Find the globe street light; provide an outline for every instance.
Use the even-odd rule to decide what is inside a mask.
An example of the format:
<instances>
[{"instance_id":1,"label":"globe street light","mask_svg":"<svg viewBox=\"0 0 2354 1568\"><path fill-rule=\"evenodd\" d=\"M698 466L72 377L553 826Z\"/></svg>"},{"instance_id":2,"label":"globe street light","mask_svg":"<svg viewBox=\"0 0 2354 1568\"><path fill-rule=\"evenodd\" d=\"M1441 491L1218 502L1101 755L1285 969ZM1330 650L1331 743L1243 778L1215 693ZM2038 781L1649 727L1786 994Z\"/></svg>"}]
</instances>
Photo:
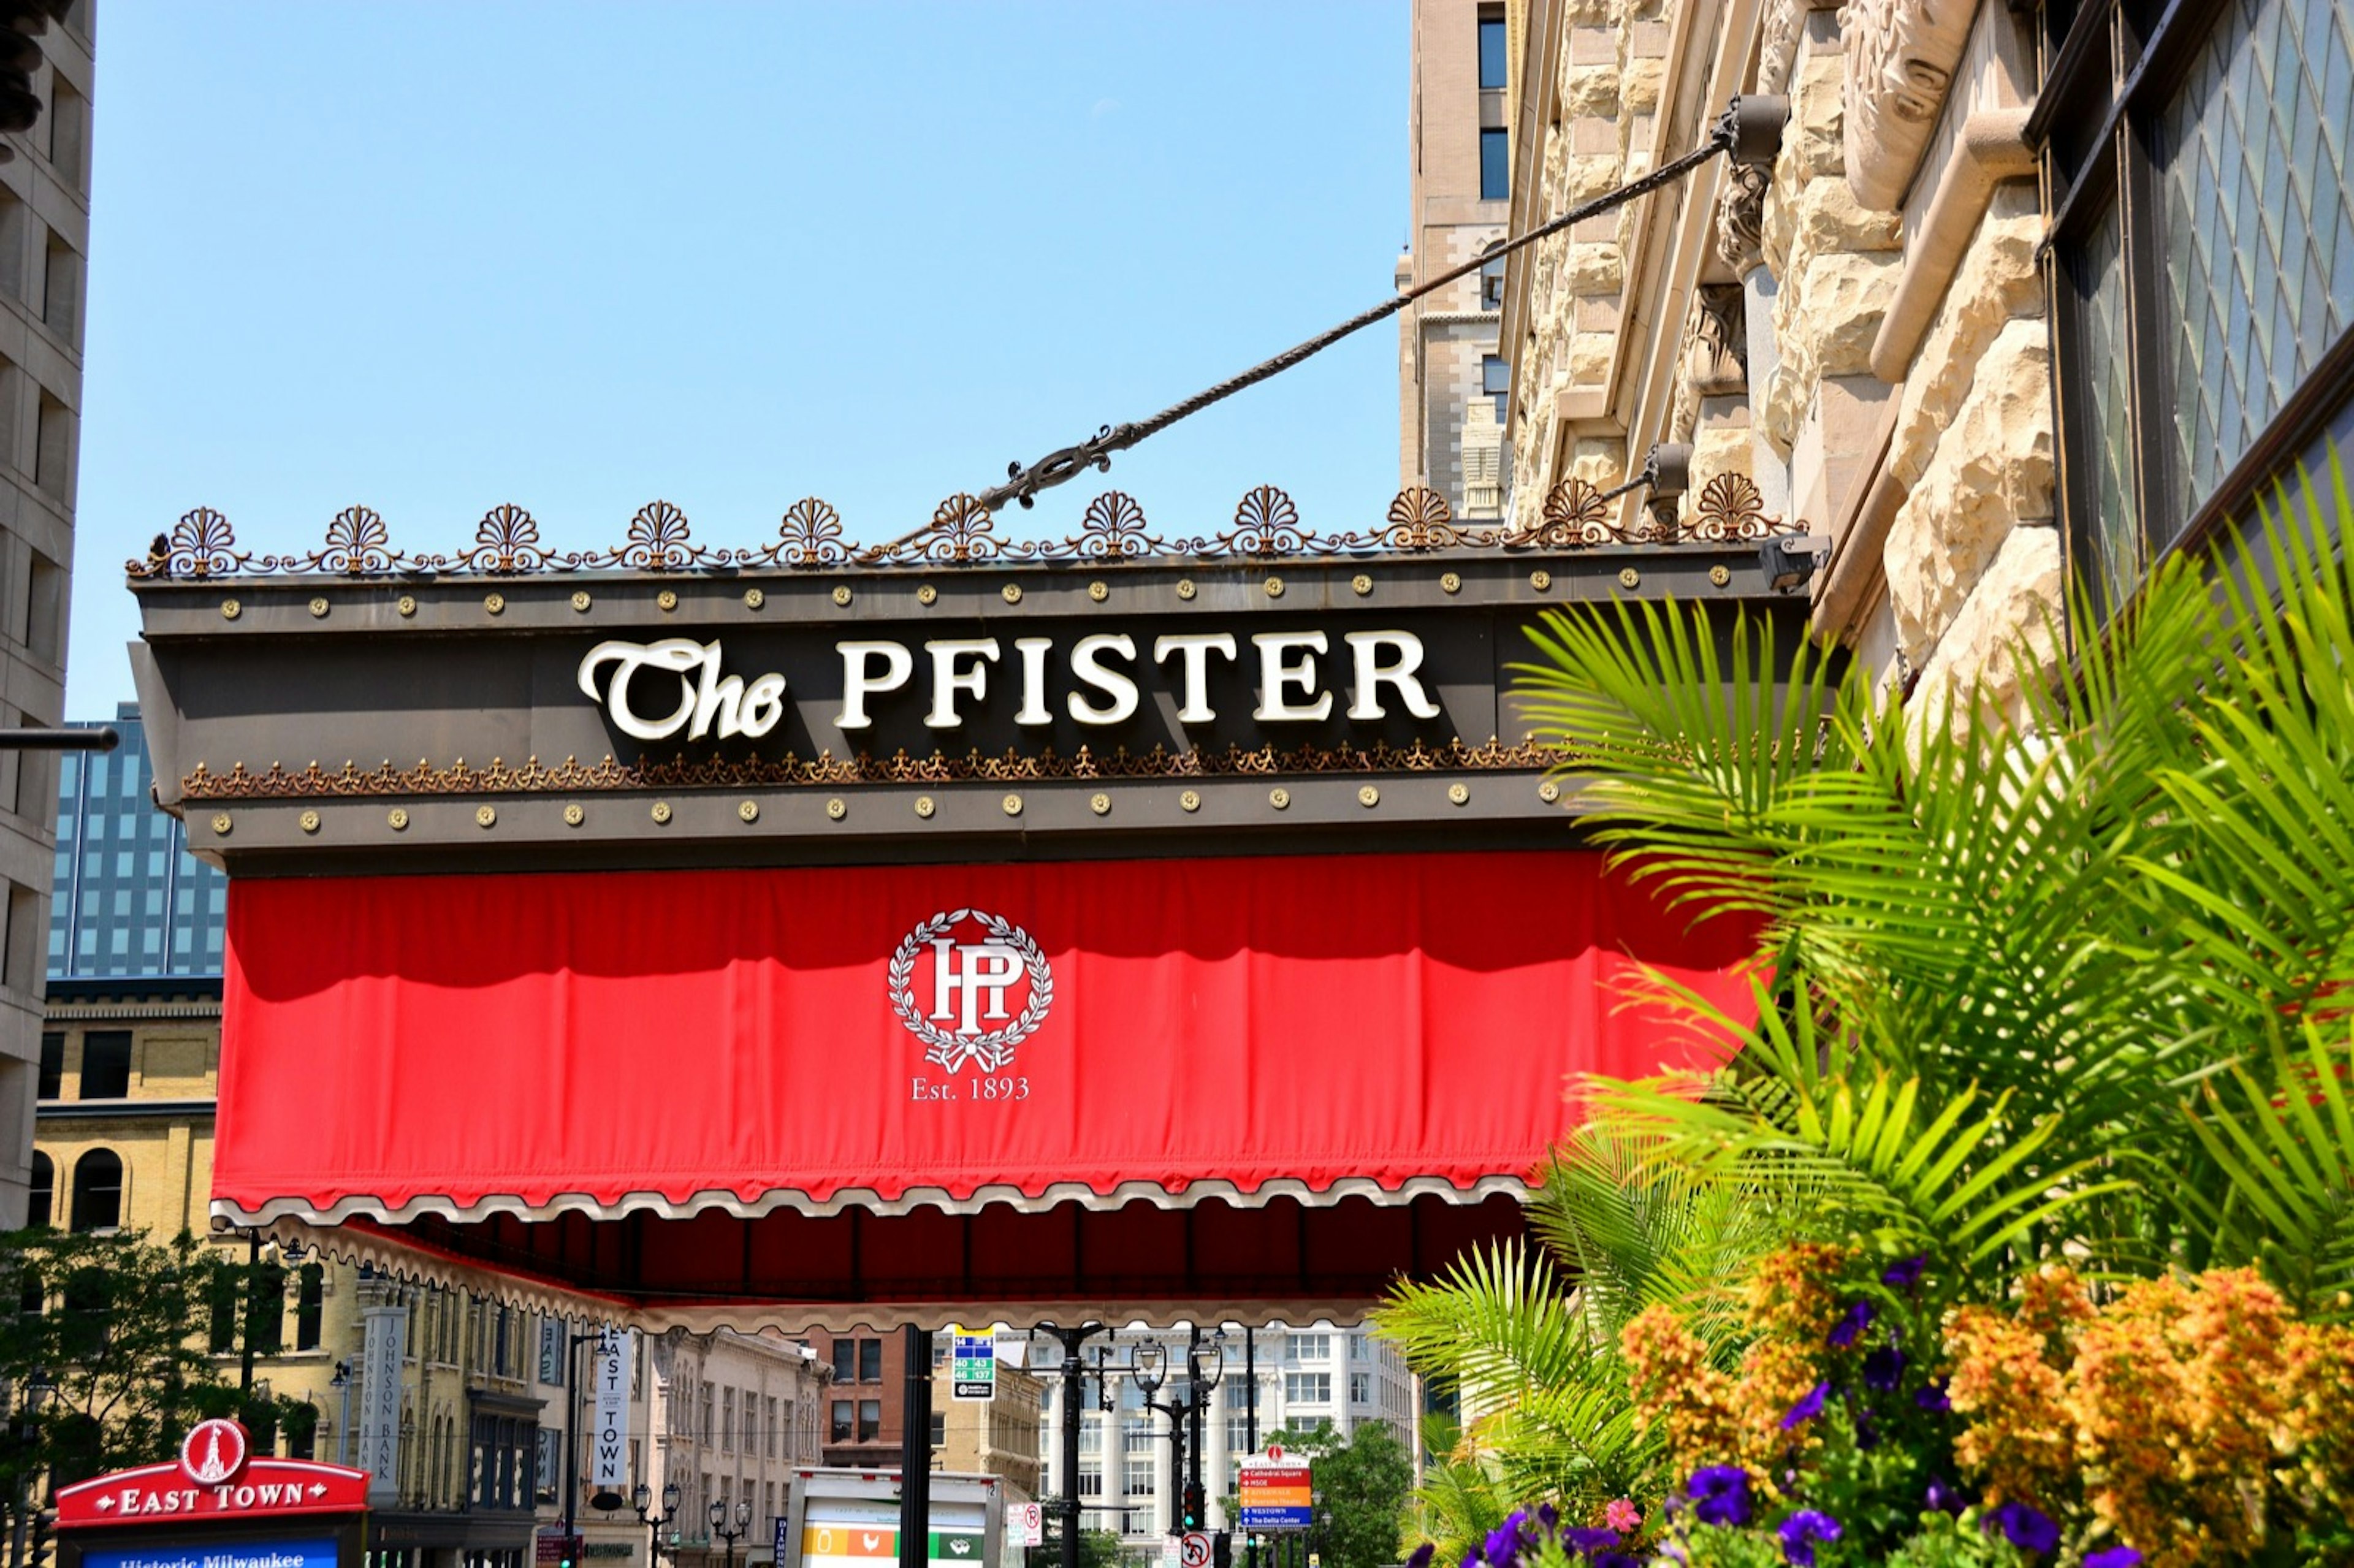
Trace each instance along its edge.
<instances>
[{"instance_id":1,"label":"globe street light","mask_svg":"<svg viewBox=\"0 0 2354 1568\"><path fill-rule=\"evenodd\" d=\"M663 1551L661 1532L666 1525L675 1531L677 1516L681 1502L681 1489L676 1482L666 1483L662 1493L663 1512L658 1515L649 1513L652 1492L645 1483L640 1482L634 1487L632 1501L636 1514L650 1531L650 1568L658 1568ZM676 1550L674 1543L671 1553L675 1559Z\"/></svg>"},{"instance_id":2,"label":"globe street light","mask_svg":"<svg viewBox=\"0 0 2354 1568\"><path fill-rule=\"evenodd\" d=\"M729 1509L725 1499L713 1499L707 1510L712 1533L725 1542L723 1561L726 1568L733 1568L734 1543L748 1532L748 1524L751 1514L751 1503L748 1498L737 1501L734 1512L735 1529L728 1529Z\"/></svg>"}]
</instances>

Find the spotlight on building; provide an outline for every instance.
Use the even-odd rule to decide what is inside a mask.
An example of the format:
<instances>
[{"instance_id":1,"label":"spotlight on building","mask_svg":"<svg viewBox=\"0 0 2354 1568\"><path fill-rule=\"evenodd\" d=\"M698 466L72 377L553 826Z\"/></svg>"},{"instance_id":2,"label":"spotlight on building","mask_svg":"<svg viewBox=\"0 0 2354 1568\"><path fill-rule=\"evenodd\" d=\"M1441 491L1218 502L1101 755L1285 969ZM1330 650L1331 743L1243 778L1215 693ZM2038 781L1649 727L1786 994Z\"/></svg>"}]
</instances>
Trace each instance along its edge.
<instances>
[{"instance_id":1,"label":"spotlight on building","mask_svg":"<svg viewBox=\"0 0 2354 1568\"><path fill-rule=\"evenodd\" d=\"M1784 95L1751 93L1734 96L1723 122L1730 132L1730 158L1736 166L1768 166L1776 159L1789 116L1789 100Z\"/></svg>"},{"instance_id":2,"label":"spotlight on building","mask_svg":"<svg viewBox=\"0 0 2354 1568\"><path fill-rule=\"evenodd\" d=\"M1805 535L1768 537L1760 546L1761 567L1774 591L1784 593L1794 591L1805 586L1819 568L1828 555L1831 541L1826 535Z\"/></svg>"},{"instance_id":3,"label":"spotlight on building","mask_svg":"<svg viewBox=\"0 0 2354 1568\"><path fill-rule=\"evenodd\" d=\"M1659 442L1649 450L1641 477L1648 490L1647 503L1657 534L1663 538L1673 538L1677 529L1681 499L1689 489L1692 446L1682 442Z\"/></svg>"}]
</instances>

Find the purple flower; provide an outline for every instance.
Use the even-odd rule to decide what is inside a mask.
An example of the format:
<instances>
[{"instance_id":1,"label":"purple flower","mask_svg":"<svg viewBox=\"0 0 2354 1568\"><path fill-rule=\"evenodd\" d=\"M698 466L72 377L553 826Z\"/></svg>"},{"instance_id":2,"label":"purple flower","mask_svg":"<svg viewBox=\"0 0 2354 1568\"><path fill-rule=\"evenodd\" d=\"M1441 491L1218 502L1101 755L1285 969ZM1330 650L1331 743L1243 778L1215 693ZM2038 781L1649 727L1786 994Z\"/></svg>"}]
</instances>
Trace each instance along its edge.
<instances>
[{"instance_id":1,"label":"purple flower","mask_svg":"<svg viewBox=\"0 0 2354 1568\"><path fill-rule=\"evenodd\" d=\"M1743 1467L1736 1466L1713 1466L1696 1470L1687 1484L1686 1494L1693 1500L1695 1516L1702 1523L1736 1526L1746 1525L1751 1514L1750 1479Z\"/></svg>"},{"instance_id":2,"label":"purple flower","mask_svg":"<svg viewBox=\"0 0 2354 1568\"><path fill-rule=\"evenodd\" d=\"M2056 1549L2060 1537L2058 1527L2050 1518L2030 1505L2014 1500L2000 1504L1987 1516L1983 1525L1989 1531L1999 1528L2010 1543L2023 1550L2042 1552Z\"/></svg>"},{"instance_id":3,"label":"purple flower","mask_svg":"<svg viewBox=\"0 0 2354 1568\"><path fill-rule=\"evenodd\" d=\"M1536 1512L1537 1520L1543 1530L1550 1531L1559 1525L1559 1514L1557 1509L1550 1502L1540 1503Z\"/></svg>"},{"instance_id":4,"label":"purple flower","mask_svg":"<svg viewBox=\"0 0 2354 1568\"><path fill-rule=\"evenodd\" d=\"M1875 1317L1875 1309L1869 1300L1860 1299L1850 1304L1842 1317L1828 1334L1826 1342L1830 1348L1850 1349Z\"/></svg>"},{"instance_id":5,"label":"purple flower","mask_svg":"<svg viewBox=\"0 0 2354 1568\"><path fill-rule=\"evenodd\" d=\"M1909 1291L1916 1287L1925 1272L1928 1260L1925 1255L1918 1255L1893 1264L1882 1272L1881 1278L1882 1283L1892 1287Z\"/></svg>"},{"instance_id":6,"label":"purple flower","mask_svg":"<svg viewBox=\"0 0 2354 1568\"><path fill-rule=\"evenodd\" d=\"M1819 1414L1823 1408L1829 1386L1826 1381L1817 1384L1785 1414L1779 1424L1782 1430L1789 1431Z\"/></svg>"},{"instance_id":7,"label":"purple flower","mask_svg":"<svg viewBox=\"0 0 2354 1568\"><path fill-rule=\"evenodd\" d=\"M1485 1544L1485 1556L1491 1568L1513 1568L1522 1546L1522 1530L1528 1517L1524 1510L1511 1514L1503 1523L1488 1535Z\"/></svg>"},{"instance_id":8,"label":"purple flower","mask_svg":"<svg viewBox=\"0 0 2354 1568\"><path fill-rule=\"evenodd\" d=\"M1434 1542L1426 1542L1417 1547L1405 1562L1405 1568L1428 1568L1435 1554L1436 1546Z\"/></svg>"},{"instance_id":9,"label":"purple flower","mask_svg":"<svg viewBox=\"0 0 2354 1568\"><path fill-rule=\"evenodd\" d=\"M1562 1532L1564 1547L1582 1555L1589 1555L1602 1549L1617 1545L1621 1539L1620 1532L1612 1529L1598 1527L1573 1527Z\"/></svg>"},{"instance_id":10,"label":"purple flower","mask_svg":"<svg viewBox=\"0 0 2354 1568\"><path fill-rule=\"evenodd\" d=\"M1812 1509L1803 1509L1794 1512L1783 1520L1778 1529L1786 1561L1801 1568L1810 1568L1815 1562L1815 1541L1838 1541L1842 1533L1842 1526L1831 1516Z\"/></svg>"},{"instance_id":11,"label":"purple flower","mask_svg":"<svg viewBox=\"0 0 2354 1568\"><path fill-rule=\"evenodd\" d=\"M1458 1568L1479 1568L1482 1561L1479 1548L1475 1545L1462 1559Z\"/></svg>"},{"instance_id":12,"label":"purple flower","mask_svg":"<svg viewBox=\"0 0 2354 1568\"><path fill-rule=\"evenodd\" d=\"M1642 1568L1639 1559L1631 1554L1618 1552L1604 1552L1592 1558L1593 1568Z\"/></svg>"},{"instance_id":13,"label":"purple flower","mask_svg":"<svg viewBox=\"0 0 2354 1568\"><path fill-rule=\"evenodd\" d=\"M1925 1500L1930 1510L1957 1515L1967 1505L1966 1499L1958 1489L1941 1477L1933 1475L1926 1488Z\"/></svg>"},{"instance_id":14,"label":"purple flower","mask_svg":"<svg viewBox=\"0 0 2354 1568\"><path fill-rule=\"evenodd\" d=\"M2143 1560L2141 1552L2128 1546L2117 1545L2089 1553L2084 1560L2084 1568L2137 1568Z\"/></svg>"},{"instance_id":15,"label":"purple flower","mask_svg":"<svg viewBox=\"0 0 2354 1568\"><path fill-rule=\"evenodd\" d=\"M1893 1347L1882 1347L1868 1353L1862 1361L1862 1377L1867 1387L1879 1392L1893 1391L1897 1386L1907 1361L1902 1351Z\"/></svg>"},{"instance_id":16,"label":"purple flower","mask_svg":"<svg viewBox=\"0 0 2354 1568\"><path fill-rule=\"evenodd\" d=\"M1925 1384L1914 1393L1915 1405L1925 1411L1939 1413L1950 1411L1951 1405L1945 1383L1941 1380Z\"/></svg>"}]
</instances>

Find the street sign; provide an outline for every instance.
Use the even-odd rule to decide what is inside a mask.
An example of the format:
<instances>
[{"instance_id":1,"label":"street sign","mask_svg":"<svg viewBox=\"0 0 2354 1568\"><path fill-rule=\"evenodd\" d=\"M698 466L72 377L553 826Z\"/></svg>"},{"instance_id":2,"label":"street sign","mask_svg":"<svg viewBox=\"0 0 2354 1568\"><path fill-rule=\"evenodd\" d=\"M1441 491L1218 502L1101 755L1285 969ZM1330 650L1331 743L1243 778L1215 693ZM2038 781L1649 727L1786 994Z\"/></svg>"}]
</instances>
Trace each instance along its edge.
<instances>
[{"instance_id":1,"label":"street sign","mask_svg":"<svg viewBox=\"0 0 2354 1568\"><path fill-rule=\"evenodd\" d=\"M1181 1539L1179 1561L1181 1568L1209 1568L1213 1549L1210 1535L1196 1531L1184 1534Z\"/></svg>"},{"instance_id":2,"label":"street sign","mask_svg":"<svg viewBox=\"0 0 2354 1568\"><path fill-rule=\"evenodd\" d=\"M1308 1530L1312 1523L1313 1504L1311 1467L1308 1459L1287 1457L1279 1445L1270 1445L1266 1456L1246 1459L1237 1469L1237 1497L1240 1529L1255 1531Z\"/></svg>"},{"instance_id":3,"label":"street sign","mask_svg":"<svg viewBox=\"0 0 2354 1568\"><path fill-rule=\"evenodd\" d=\"M959 1401L987 1401L993 1397L995 1383L995 1342L993 1330L984 1329L973 1333L950 1326L951 1349L952 1397Z\"/></svg>"},{"instance_id":4,"label":"street sign","mask_svg":"<svg viewBox=\"0 0 2354 1568\"><path fill-rule=\"evenodd\" d=\"M1008 1505L1007 1517L1013 1527L1009 1532L1014 1544L1024 1547L1036 1547L1044 1544L1043 1504L1033 1501Z\"/></svg>"}]
</instances>

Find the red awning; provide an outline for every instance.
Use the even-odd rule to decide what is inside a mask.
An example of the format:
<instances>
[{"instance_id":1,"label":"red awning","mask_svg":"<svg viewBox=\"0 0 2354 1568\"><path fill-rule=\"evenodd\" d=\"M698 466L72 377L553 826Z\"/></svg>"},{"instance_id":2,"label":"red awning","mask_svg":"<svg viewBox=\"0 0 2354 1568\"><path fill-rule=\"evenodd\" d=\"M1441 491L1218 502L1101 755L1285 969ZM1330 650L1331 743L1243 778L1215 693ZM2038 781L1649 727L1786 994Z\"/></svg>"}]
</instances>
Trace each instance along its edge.
<instances>
[{"instance_id":1,"label":"red awning","mask_svg":"<svg viewBox=\"0 0 2354 1568\"><path fill-rule=\"evenodd\" d=\"M686 1312L753 1301L892 1303L1202 1297L1361 1299L1397 1268L1422 1272L1505 1225L1526 1173L1572 1125L1567 1080L1583 1072L1641 1075L1699 1064L1707 1047L1628 997L1649 966L1736 1009L1746 934L1723 922L1694 933L1579 851L762 870L237 880L232 885L214 1206L225 1221L335 1223L487 1267Z\"/></svg>"}]
</instances>

